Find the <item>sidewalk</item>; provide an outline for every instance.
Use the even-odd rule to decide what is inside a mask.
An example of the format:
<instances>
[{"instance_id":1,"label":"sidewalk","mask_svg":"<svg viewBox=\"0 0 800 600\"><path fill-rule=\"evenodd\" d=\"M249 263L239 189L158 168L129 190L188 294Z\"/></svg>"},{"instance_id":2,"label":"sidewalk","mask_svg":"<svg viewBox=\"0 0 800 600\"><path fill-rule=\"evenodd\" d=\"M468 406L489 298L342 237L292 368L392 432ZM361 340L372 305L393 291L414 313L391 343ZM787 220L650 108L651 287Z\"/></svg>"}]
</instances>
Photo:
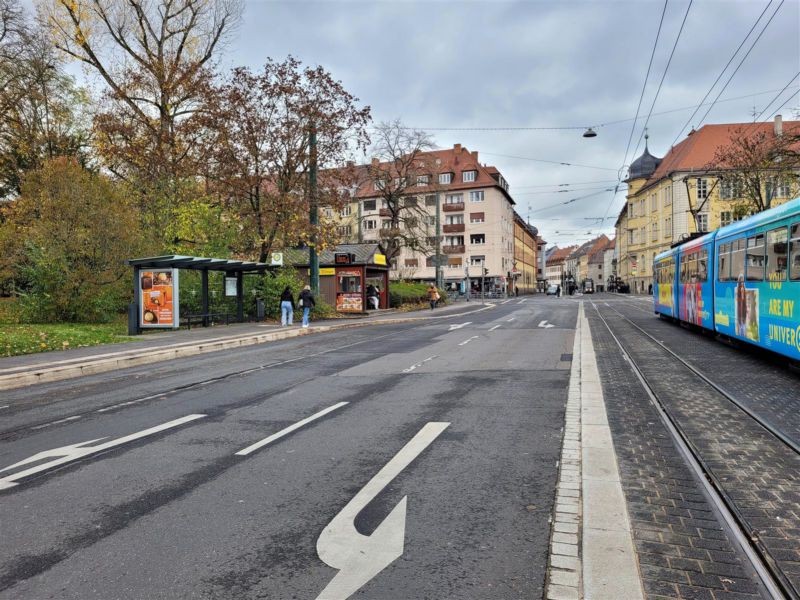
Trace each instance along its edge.
<instances>
[{"instance_id":1,"label":"sidewalk","mask_svg":"<svg viewBox=\"0 0 800 600\"><path fill-rule=\"evenodd\" d=\"M149 333L141 336L136 341L4 358L0 360L0 390L7 390L42 383L50 382L212 352L334 330L385 324L395 324L449 318L491 308L494 304L471 302L448 305L432 311L424 310L402 313L390 309L351 317L315 321L307 328L301 328L299 321L291 326L284 327L276 323L238 323L233 325Z\"/></svg>"}]
</instances>

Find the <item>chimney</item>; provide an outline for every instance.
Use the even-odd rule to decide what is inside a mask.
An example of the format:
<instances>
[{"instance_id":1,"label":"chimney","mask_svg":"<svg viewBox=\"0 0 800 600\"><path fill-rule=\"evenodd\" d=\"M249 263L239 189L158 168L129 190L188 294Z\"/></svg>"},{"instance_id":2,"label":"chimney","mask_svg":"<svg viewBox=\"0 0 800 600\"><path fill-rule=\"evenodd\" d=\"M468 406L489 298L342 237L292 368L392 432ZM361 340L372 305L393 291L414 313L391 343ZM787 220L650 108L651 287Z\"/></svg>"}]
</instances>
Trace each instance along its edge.
<instances>
[{"instance_id":1,"label":"chimney","mask_svg":"<svg viewBox=\"0 0 800 600\"><path fill-rule=\"evenodd\" d=\"M774 120L774 132L777 137L781 137L783 133L782 120L782 115L776 114Z\"/></svg>"},{"instance_id":2,"label":"chimney","mask_svg":"<svg viewBox=\"0 0 800 600\"><path fill-rule=\"evenodd\" d=\"M376 167L380 164L380 160L377 158L372 158L371 162L371 166Z\"/></svg>"},{"instance_id":3,"label":"chimney","mask_svg":"<svg viewBox=\"0 0 800 600\"><path fill-rule=\"evenodd\" d=\"M458 144L454 144L454 152L457 154L461 152L461 144L457 143Z\"/></svg>"},{"instance_id":4,"label":"chimney","mask_svg":"<svg viewBox=\"0 0 800 600\"><path fill-rule=\"evenodd\" d=\"M478 163L478 151L473 151L471 154L476 163Z\"/></svg>"}]
</instances>

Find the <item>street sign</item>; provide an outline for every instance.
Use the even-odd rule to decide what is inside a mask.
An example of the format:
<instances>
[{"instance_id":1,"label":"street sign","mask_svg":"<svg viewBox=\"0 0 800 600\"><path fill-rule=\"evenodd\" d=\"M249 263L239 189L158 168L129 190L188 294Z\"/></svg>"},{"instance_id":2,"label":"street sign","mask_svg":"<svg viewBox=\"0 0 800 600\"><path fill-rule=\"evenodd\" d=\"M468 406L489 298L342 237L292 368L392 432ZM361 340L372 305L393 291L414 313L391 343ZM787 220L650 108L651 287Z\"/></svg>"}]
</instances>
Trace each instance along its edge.
<instances>
[{"instance_id":1,"label":"street sign","mask_svg":"<svg viewBox=\"0 0 800 600\"><path fill-rule=\"evenodd\" d=\"M271 266L283 266L283 252L272 252L271 255L271 263L270 261Z\"/></svg>"},{"instance_id":2,"label":"street sign","mask_svg":"<svg viewBox=\"0 0 800 600\"><path fill-rule=\"evenodd\" d=\"M448 263L448 255L444 254L440 254L436 255L429 256L434 266L446 266Z\"/></svg>"}]
</instances>

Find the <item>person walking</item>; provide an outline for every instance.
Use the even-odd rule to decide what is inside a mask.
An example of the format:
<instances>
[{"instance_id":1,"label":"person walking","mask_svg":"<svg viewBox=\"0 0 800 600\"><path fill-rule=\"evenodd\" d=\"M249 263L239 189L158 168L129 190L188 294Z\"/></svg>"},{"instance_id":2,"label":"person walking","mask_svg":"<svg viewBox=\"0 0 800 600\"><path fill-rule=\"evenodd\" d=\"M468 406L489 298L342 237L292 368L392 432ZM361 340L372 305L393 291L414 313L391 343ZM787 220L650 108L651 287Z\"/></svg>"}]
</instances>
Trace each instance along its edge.
<instances>
[{"instance_id":1,"label":"person walking","mask_svg":"<svg viewBox=\"0 0 800 600\"><path fill-rule=\"evenodd\" d=\"M295 306L293 295L289 286L286 286L280 297L281 319L282 326L293 325L293 313Z\"/></svg>"},{"instance_id":2,"label":"person walking","mask_svg":"<svg viewBox=\"0 0 800 600\"><path fill-rule=\"evenodd\" d=\"M431 284L428 289L427 292L431 310L434 310L436 304L440 298L440 296L434 284Z\"/></svg>"},{"instance_id":3,"label":"person walking","mask_svg":"<svg viewBox=\"0 0 800 600\"><path fill-rule=\"evenodd\" d=\"M302 327L306 329L309 325L309 316L312 307L315 307L315 300L312 294L310 286L306 285L301 292L299 296L299 304L303 311L302 316Z\"/></svg>"}]
</instances>

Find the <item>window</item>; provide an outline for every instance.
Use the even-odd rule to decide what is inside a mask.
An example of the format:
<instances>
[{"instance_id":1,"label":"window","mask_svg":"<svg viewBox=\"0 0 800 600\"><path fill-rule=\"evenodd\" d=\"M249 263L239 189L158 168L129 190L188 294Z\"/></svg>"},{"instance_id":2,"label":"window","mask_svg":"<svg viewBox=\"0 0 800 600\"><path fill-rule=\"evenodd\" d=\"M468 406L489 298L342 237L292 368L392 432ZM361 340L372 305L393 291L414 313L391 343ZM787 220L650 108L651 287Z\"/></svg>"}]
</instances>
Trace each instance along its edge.
<instances>
[{"instance_id":1,"label":"window","mask_svg":"<svg viewBox=\"0 0 800 600\"><path fill-rule=\"evenodd\" d=\"M732 223L732 211L721 211L720 216L720 224L722 228Z\"/></svg>"},{"instance_id":2,"label":"window","mask_svg":"<svg viewBox=\"0 0 800 600\"><path fill-rule=\"evenodd\" d=\"M476 180L477 172L478 171L470 170L468 171L463 171L462 174L462 181L465 182L473 182Z\"/></svg>"},{"instance_id":3,"label":"window","mask_svg":"<svg viewBox=\"0 0 800 600\"><path fill-rule=\"evenodd\" d=\"M349 205L347 205L342 208L340 212L340 216L345 217L350 216L352 212L352 207Z\"/></svg>"},{"instance_id":4,"label":"window","mask_svg":"<svg viewBox=\"0 0 800 600\"><path fill-rule=\"evenodd\" d=\"M445 204L454 204L463 203L463 194L447 194L445 197Z\"/></svg>"},{"instance_id":5,"label":"window","mask_svg":"<svg viewBox=\"0 0 800 600\"><path fill-rule=\"evenodd\" d=\"M628 243L629 245L633 245L635 243L634 240L634 230L628 230Z\"/></svg>"},{"instance_id":6,"label":"window","mask_svg":"<svg viewBox=\"0 0 800 600\"><path fill-rule=\"evenodd\" d=\"M344 226L338 226L337 228L337 232L341 237L350 236L352 233L352 226L350 225L346 225Z\"/></svg>"},{"instance_id":7,"label":"window","mask_svg":"<svg viewBox=\"0 0 800 600\"><path fill-rule=\"evenodd\" d=\"M651 212L656 212L658 209L658 201L657 196L658 195L655 194L651 195Z\"/></svg>"},{"instance_id":8,"label":"window","mask_svg":"<svg viewBox=\"0 0 800 600\"><path fill-rule=\"evenodd\" d=\"M381 223L381 228L384 229L390 229L392 226L392 221L388 219L384 219Z\"/></svg>"},{"instance_id":9,"label":"window","mask_svg":"<svg viewBox=\"0 0 800 600\"><path fill-rule=\"evenodd\" d=\"M667 186L669 187L664 188L664 204L665 206L673 204L672 203L673 195L672 191L673 191L671 186Z\"/></svg>"},{"instance_id":10,"label":"window","mask_svg":"<svg viewBox=\"0 0 800 600\"><path fill-rule=\"evenodd\" d=\"M447 265L449 269L454 269L461 268L463 263L462 262L462 257L452 257L452 256L448 258Z\"/></svg>"},{"instance_id":11,"label":"window","mask_svg":"<svg viewBox=\"0 0 800 600\"><path fill-rule=\"evenodd\" d=\"M793 280L800 280L800 223L791 225L790 246L790 255L791 267L790 278Z\"/></svg>"},{"instance_id":12,"label":"window","mask_svg":"<svg viewBox=\"0 0 800 600\"><path fill-rule=\"evenodd\" d=\"M423 218L426 225L432 226L436 225L436 217L431 215L429 215Z\"/></svg>"},{"instance_id":13,"label":"window","mask_svg":"<svg viewBox=\"0 0 800 600\"><path fill-rule=\"evenodd\" d=\"M429 257L426 258L426 267L433 267L437 266L434 264L434 258L429 256Z\"/></svg>"},{"instance_id":14,"label":"window","mask_svg":"<svg viewBox=\"0 0 800 600\"><path fill-rule=\"evenodd\" d=\"M433 246L437 243L438 239L438 236L430 236L426 238L427 243L429 246Z\"/></svg>"},{"instance_id":15,"label":"window","mask_svg":"<svg viewBox=\"0 0 800 600\"><path fill-rule=\"evenodd\" d=\"M470 200L470 202L483 202L484 200L484 191L471 191L469 196Z\"/></svg>"},{"instance_id":16,"label":"window","mask_svg":"<svg viewBox=\"0 0 800 600\"><path fill-rule=\"evenodd\" d=\"M766 276L768 281L786 281L788 254L788 230L784 227L767 232L766 259Z\"/></svg>"},{"instance_id":17,"label":"window","mask_svg":"<svg viewBox=\"0 0 800 600\"><path fill-rule=\"evenodd\" d=\"M363 204L363 208L365 211L376 210L377 201L374 199L371 200L365 200Z\"/></svg>"},{"instance_id":18,"label":"window","mask_svg":"<svg viewBox=\"0 0 800 600\"><path fill-rule=\"evenodd\" d=\"M651 224L651 241L657 241L658 239L658 224L659 223L655 222Z\"/></svg>"},{"instance_id":19,"label":"window","mask_svg":"<svg viewBox=\"0 0 800 600\"><path fill-rule=\"evenodd\" d=\"M485 244L485 234L471 234L470 237L470 244L475 245Z\"/></svg>"},{"instance_id":20,"label":"window","mask_svg":"<svg viewBox=\"0 0 800 600\"><path fill-rule=\"evenodd\" d=\"M374 183L374 190L379 191L379 190L383 190L385 187L385 181L383 180L376 180Z\"/></svg>"},{"instance_id":21,"label":"window","mask_svg":"<svg viewBox=\"0 0 800 600\"><path fill-rule=\"evenodd\" d=\"M741 238L731 242L730 276L730 280L737 281L739 277L744 277L744 268L745 262L744 258L745 250L745 238Z\"/></svg>"},{"instance_id":22,"label":"window","mask_svg":"<svg viewBox=\"0 0 800 600\"><path fill-rule=\"evenodd\" d=\"M698 281L705 282L708 278L708 248L707 246L700 249L697 260L697 277Z\"/></svg>"},{"instance_id":23,"label":"window","mask_svg":"<svg viewBox=\"0 0 800 600\"><path fill-rule=\"evenodd\" d=\"M633 218L634 216L634 203L632 202L628 204L628 218Z\"/></svg>"},{"instance_id":24,"label":"window","mask_svg":"<svg viewBox=\"0 0 800 600\"><path fill-rule=\"evenodd\" d=\"M390 269L393 270L397 270L398 268L398 261L396 258L392 258L390 262Z\"/></svg>"},{"instance_id":25,"label":"window","mask_svg":"<svg viewBox=\"0 0 800 600\"><path fill-rule=\"evenodd\" d=\"M697 189L696 197L698 200L702 199L706 199L708 196L708 181L703 178L696 178L696 191Z\"/></svg>"},{"instance_id":26,"label":"window","mask_svg":"<svg viewBox=\"0 0 800 600\"><path fill-rule=\"evenodd\" d=\"M416 197L410 196L412 197L408 197L404 198L404 206L409 207L413 207L418 205L418 200Z\"/></svg>"},{"instance_id":27,"label":"window","mask_svg":"<svg viewBox=\"0 0 800 600\"><path fill-rule=\"evenodd\" d=\"M722 179L720 186L720 195L722 199L736 199L741 198L742 195L741 182Z\"/></svg>"},{"instance_id":28,"label":"window","mask_svg":"<svg viewBox=\"0 0 800 600\"><path fill-rule=\"evenodd\" d=\"M450 173L442 173L440 174L439 175L439 184L444 184L442 185L450 184L452 181L452 174Z\"/></svg>"},{"instance_id":29,"label":"window","mask_svg":"<svg viewBox=\"0 0 800 600\"><path fill-rule=\"evenodd\" d=\"M425 205L429 207L435 207L437 204L437 199L435 195L426 195L425 198Z\"/></svg>"},{"instance_id":30,"label":"window","mask_svg":"<svg viewBox=\"0 0 800 600\"><path fill-rule=\"evenodd\" d=\"M460 246L464 245L464 236L445 236L445 245L450 246Z\"/></svg>"},{"instance_id":31,"label":"window","mask_svg":"<svg viewBox=\"0 0 800 600\"><path fill-rule=\"evenodd\" d=\"M324 213L325 218L331 219L333 216L333 212L331 208L326 206L323 210L323 215Z\"/></svg>"},{"instance_id":32,"label":"window","mask_svg":"<svg viewBox=\"0 0 800 600\"><path fill-rule=\"evenodd\" d=\"M479 266L485 263L485 255L473 255L471 256L470 257L470 265L473 266Z\"/></svg>"},{"instance_id":33,"label":"window","mask_svg":"<svg viewBox=\"0 0 800 600\"><path fill-rule=\"evenodd\" d=\"M417 176L417 178L416 182L417 186L426 186L428 185L430 181L430 177L427 175L423 175L421 176Z\"/></svg>"},{"instance_id":34,"label":"window","mask_svg":"<svg viewBox=\"0 0 800 600\"><path fill-rule=\"evenodd\" d=\"M671 238L673 233L672 228L672 219L671 217L667 217L664 221L664 237Z\"/></svg>"},{"instance_id":35,"label":"window","mask_svg":"<svg viewBox=\"0 0 800 600\"><path fill-rule=\"evenodd\" d=\"M698 213L697 216L697 228L698 232L708 232L708 213Z\"/></svg>"},{"instance_id":36,"label":"window","mask_svg":"<svg viewBox=\"0 0 800 600\"><path fill-rule=\"evenodd\" d=\"M774 178L766 182L766 195L770 198L784 198L789 197L790 192L788 183L776 178Z\"/></svg>"},{"instance_id":37,"label":"window","mask_svg":"<svg viewBox=\"0 0 800 600\"><path fill-rule=\"evenodd\" d=\"M415 228L419 226L419 219L416 217L406 217L404 220L404 224L406 229L411 229Z\"/></svg>"},{"instance_id":38,"label":"window","mask_svg":"<svg viewBox=\"0 0 800 600\"><path fill-rule=\"evenodd\" d=\"M718 281L730 281L730 252L731 244L727 243L720 245L718 257Z\"/></svg>"},{"instance_id":39,"label":"window","mask_svg":"<svg viewBox=\"0 0 800 600\"><path fill-rule=\"evenodd\" d=\"M764 235L761 234L754 237L747 238L746 261L746 279L749 281L764 281L765 253Z\"/></svg>"},{"instance_id":40,"label":"window","mask_svg":"<svg viewBox=\"0 0 800 600\"><path fill-rule=\"evenodd\" d=\"M485 219L485 214L482 212L477 212L475 213L470 213L470 223L483 223Z\"/></svg>"},{"instance_id":41,"label":"window","mask_svg":"<svg viewBox=\"0 0 800 600\"><path fill-rule=\"evenodd\" d=\"M365 230L372 230L376 229L377 225L377 221L373 219L363 220L363 226Z\"/></svg>"},{"instance_id":42,"label":"window","mask_svg":"<svg viewBox=\"0 0 800 600\"><path fill-rule=\"evenodd\" d=\"M405 267L418 267L419 263L418 259L414 258L405 258L404 263Z\"/></svg>"},{"instance_id":43,"label":"window","mask_svg":"<svg viewBox=\"0 0 800 600\"><path fill-rule=\"evenodd\" d=\"M456 215L447 215L445 221L446 224L449 225L464 224L464 214L458 214Z\"/></svg>"}]
</instances>

